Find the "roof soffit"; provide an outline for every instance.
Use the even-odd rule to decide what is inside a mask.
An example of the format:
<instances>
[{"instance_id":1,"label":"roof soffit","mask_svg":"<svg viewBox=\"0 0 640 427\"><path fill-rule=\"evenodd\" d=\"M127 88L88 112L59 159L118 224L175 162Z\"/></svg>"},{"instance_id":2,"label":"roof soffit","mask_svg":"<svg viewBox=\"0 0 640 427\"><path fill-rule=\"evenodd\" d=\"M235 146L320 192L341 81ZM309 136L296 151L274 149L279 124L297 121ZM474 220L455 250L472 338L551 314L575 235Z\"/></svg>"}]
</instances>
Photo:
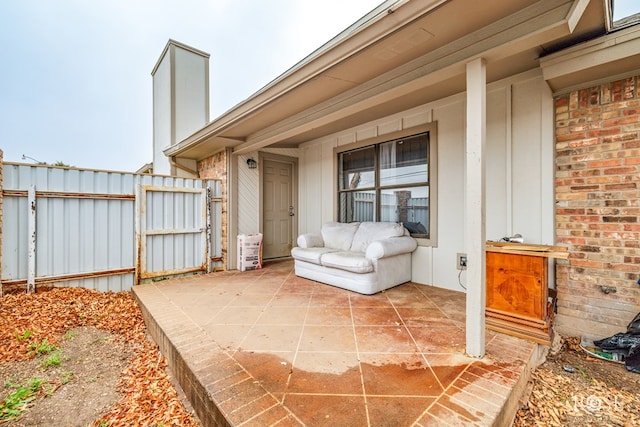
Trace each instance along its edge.
<instances>
[{"instance_id":1,"label":"roof soffit","mask_svg":"<svg viewBox=\"0 0 640 427\"><path fill-rule=\"evenodd\" d=\"M241 129L240 123L223 122L216 130L208 126L191 136L182 147L175 146L165 151L181 154L202 156L206 150L189 150L189 144L198 145L209 140L209 150L226 142L210 138L216 135L234 136L235 141L227 146L234 146L237 153L250 151L288 139L315 128L326 126L328 122L342 120L345 115L354 115L378 104L388 103L390 99L410 95L412 91L420 90L464 73L464 63L481 55L490 62L504 61L514 55L529 58L534 65L541 45L570 34L584 8L584 0L543 0L522 8L523 2L510 14L472 31L456 37L443 45L439 31L428 31L438 26L430 25L429 18L442 22L435 12L454 4L461 5L465 2L447 2L431 14L427 14L404 25L405 35L415 43L407 49L402 47L390 36L380 42L371 44L362 54L360 60L370 60L372 56L383 57L387 55L399 57L403 63L366 81L342 79L344 75L349 76L349 70L364 63L344 61L315 79L337 79L343 87L324 101L307 105L277 121L249 132L233 134L234 130ZM410 60L405 59L412 49L421 50L422 54ZM254 118L259 116L258 106L250 117Z\"/></svg>"},{"instance_id":2,"label":"roof soffit","mask_svg":"<svg viewBox=\"0 0 640 427\"><path fill-rule=\"evenodd\" d=\"M409 95L415 91L464 74L466 62L476 57L483 56L488 62L501 60L514 54L539 46L545 42L570 33L568 18L573 9L571 1L557 2L540 2L535 5L478 30L430 52L381 76L375 78L340 95L253 134L248 137L246 142L236 147L234 151L240 153L256 150L311 128L321 126L346 114L353 114L384 102L388 102L390 97L396 98ZM556 3L549 9L545 9L541 3Z\"/></svg>"}]
</instances>

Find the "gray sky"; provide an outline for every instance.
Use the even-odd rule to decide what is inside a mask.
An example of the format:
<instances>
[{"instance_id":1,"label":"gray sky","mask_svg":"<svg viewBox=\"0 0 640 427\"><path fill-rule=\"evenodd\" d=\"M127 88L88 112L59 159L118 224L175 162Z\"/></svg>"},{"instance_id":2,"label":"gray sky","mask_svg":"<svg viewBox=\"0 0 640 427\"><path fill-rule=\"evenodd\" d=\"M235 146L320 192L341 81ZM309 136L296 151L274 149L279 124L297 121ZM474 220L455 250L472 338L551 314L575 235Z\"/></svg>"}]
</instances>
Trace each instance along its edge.
<instances>
[{"instance_id":1,"label":"gray sky","mask_svg":"<svg viewBox=\"0 0 640 427\"><path fill-rule=\"evenodd\" d=\"M0 44L3 48L0 63L0 145L6 161L31 162L22 158L23 154L48 163L60 161L77 167L134 171L152 159L152 79L150 73L169 38L210 53L211 119L216 117L256 91L378 5L381 0L56 0L18 0L0 2Z\"/></svg>"},{"instance_id":2,"label":"gray sky","mask_svg":"<svg viewBox=\"0 0 640 427\"><path fill-rule=\"evenodd\" d=\"M383 1L378 0L7 0L0 2L0 41L2 48L0 63L0 147L4 152L4 161L22 161L23 154L48 163L59 161L79 167L133 171L152 159L152 116L151 71L169 38L210 53L211 118L215 118L262 87ZM616 13L638 12L640 0L616 0Z\"/></svg>"},{"instance_id":3,"label":"gray sky","mask_svg":"<svg viewBox=\"0 0 640 427\"><path fill-rule=\"evenodd\" d=\"M614 0L613 12L613 16L614 20L621 19L640 12L640 0Z\"/></svg>"}]
</instances>

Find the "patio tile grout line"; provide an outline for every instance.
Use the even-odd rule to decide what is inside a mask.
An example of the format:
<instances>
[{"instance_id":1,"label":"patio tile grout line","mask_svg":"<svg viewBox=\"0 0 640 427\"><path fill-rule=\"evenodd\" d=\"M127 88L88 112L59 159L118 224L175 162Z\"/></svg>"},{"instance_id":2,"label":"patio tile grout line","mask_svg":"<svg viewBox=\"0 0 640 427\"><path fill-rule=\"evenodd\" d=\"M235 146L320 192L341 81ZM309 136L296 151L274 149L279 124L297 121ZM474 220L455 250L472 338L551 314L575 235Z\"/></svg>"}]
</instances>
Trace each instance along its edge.
<instances>
[{"instance_id":1,"label":"patio tile grout line","mask_svg":"<svg viewBox=\"0 0 640 427\"><path fill-rule=\"evenodd\" d=\"M265 413L266 413L276 407L280 406L281 404L276 398L276 403L273 405L255 414L249 418L237 425L237 427L241 427L241 426L245 425ZM280 419L270 425L275 425L290 416L288 415ZM262 396L255 399L247 404L251 404L257 401L262 398ZM242 408L247 405L239 407L230 412L230 414Z\"/></svg>"},{"instance_id":2,"label":"patio tile grout line","mask_svg":"<svg viewBox=\"0 0 640 427\"><path fill-rule=\"evenodd\" d=\"M284 400L286 395L286 391L291 375L293 367L293 360L292 362L292 368L288 376L287 384L283 393L282 400L278 399L273 393L262 386L261 387L265 390L266 394L273 398L276 404L255 414L254 416L240 424L240 425L245 424L275 407L282 407L288 415L272 423L271 425L276 425L290 416L297 420L301 425L305 424L296 416L297 415L284 404ZM254 322L249 331L256 325L264 312L264 309L272 302L279 291L292 273L288 273L282 280L279 287L273 294L268 303L264 306L261 314ZM231 357L251 378L255 379L255 377L239 362L233 356L233 354L237 353L243 340L229 357ZM242 406L246 406L256 401L262 397L262 396L252 401ZM239 409L242 407L238 407L234 411ZM295 359L295 352L294 354L294 361ZM249 335L247 334L244 339Z\"/></svg>"},{"instance_id":3,"label":"patio tile grout line","mask_svg":"<svg viewBox=\"0 0 640 427\"><path fill-rule=\"evenodd\" d=\"M413 399L426 398L433 399L419 416L411 425L421 425L428 424L429 418L445 422L447 418L447 412L456 412L455 406L463 402L467 409L480 412L481 419L491 418L495 409L499 412L502 407L489 400L494 395L501 400L509 397L512 390L511 384L513 375L517 379L525 368L520 363L526 355L531 353L518 345L513 351L509 351L505 360L497 352L488 349L498 350L502 342L510 342L498 334L488 335L487 346L488 350L487 355L489 359L488 364L492 365L491 360L508 361L508 365L496 371L486 367L479 359L467 362L462 359L461 369L446 387L435 373L434 368L429 361L429 355L446 355L452 353L444 351L427 352L419 346L415 335L408 326L407 319L400 315L402 304L405 300L402 293L397 295L403 298L394 302L391 295L385 295L384 300L388 301L405 329L409 334L410 339L413 343L415 350L398 352L362 351L359 344L357 331L358 327L383 326L376 323L366 322L367 324L360 325L356 323L357 308L371 309L372 306L357 299L357 295L349 293L347 299L351 324L339 325L347 327L351 326L355 347L354 351L343 351L342 353L355 353L359 370L362 393L319 393L291 392L288 387L292 384L293 367L302 353L303 334L310 326L337 326L332 324L326 325L327 321L318 322L318 325L308 323L311 319L311 310L314 297L324 295L322 289L311 287L307 290L302 291L295 297L306 296L306 307L299 336L293 353L292 368L289 373L283 372L287 377L286 383L280 399L276 397L273 393L260 384L261 388L265 393L261 396L254 398L238 407L234 408L230 413L236 412L251 405L267 396L275 402L264 409L254 408L258 412L248 411L247 415L251 418L244 419L237 425L249 425L262 415L271 411L276 407L282 407L286 415L278 414L280 419L268 422L273 426L293 421L304 424L299 417L284 404L288 396L321 396L352 397L363 398L364 408L364 414L367 420L366 425L371 427L373 413L368 412L376 410L368 405L375 403L375 398L388 397L388 394L368 394L364 378L364 372L362 364L362 357L369 354L418 354L428 367L435 381L441 388L442 392L436 395L392 395L396 398L405 399L409 402ZM220 307L227 308L235 308L234 302L241 302L239 295L244 294L263 295L256 299L257 305L251 306L259 308L254 311L256 317L253 322L239 323L250 327L248 331L254 330L258 325L262 325L261 319L267 320L266 308L271 306L279 293L290 285L294 287L297 283L288 283L289 278L293 277L293 270L271 275L252 275L250 283L255 284L263 278L271 280L262 292L250 292L251 287L243 287L239 294L232 298ZM178 316L188 320L189 324L195 325L197 330L202 332L217 345L217 350L226 356L251 378L256 378L236 358L242 343L246 343L250 333L245 334L240 344L228 347L234 351L228 351L220 345L214 337L196 321L197 317L192 317L193 313L183 310L179 300L173 300L168 289L154 284L154 290L158 292L162 301L169 303ZM444 312L441 305L435 303L436 300L442 300L444 293L435 293L432 298L424 293L426 290L412 283L410 288L418 291L415 297L421 296L432 305L431 309L435 308L449 321L453 322L453 327L459 327L460 322L456 320L460 318L460 309L452 312L453 318ZM315 350L311 347L307 352L316 354L333 353L329 350ZM480 423L472 420L458 412L458 415L473 425L480 425ZM300 326L300 323L293 322L284 324L278 323L272 325L280 326ZM462 392L470 396L470 400L464 400L461 396L455 397L452 393L456 394ZM501 393L493 392L493 384L500 386ZM474 385L477 389L466 390L466 385ZM453 306L460 302L457 297L452 297L451 302L458 301ZM201 323L205 325L208 319L204 316ZM432 412L434 408L440 408L436 415ZM486 372L497 374L495 378L491 375L487 375ZM434 359L435 366L440 366L437 361L439 359ZM283 299L284 307L290 302ZM450 399L452 403L451 407L446 404ZM177 316L165 316L168 320ZM230 279L239 275L228 275ZM411 320L413 313L407 313ZM484 394L483 390L490 392L492 394ZM442 399L448 395L447 401ZM268 326L273 323L263 323ZM228 282L232 285L233 279ZM420 327L420 322L415 326ZM412 301L406 300L407 304ZM302 311L298 310L300 316ZM427 345L425 349L431 348ZM443 409L447 411L440 413ZM476 403L480 403L479 407Z\"/></svg>"},{"instance_id":4,"label":"patio tile grout line","mask_svg":"<svg viewBox=\"0 0 640 427\"><path fill-rule=\"evenodd\" d=\"M234 355L242 346L242 345L246 340L250 333L258 323L262 317L264 313L267 306L269 306L274 299L278 292L282 287L291 273L289 273L281 282L279 287L273 294L266 305L264 305L260 308L262 309L260 314L249 328L246 335L244 336L242 341L239 342L237 348L233 351Z\"/></svg>"},{"instance_id":5,"label":"patio tile grout line","mask_svg":"<svg viewBox=\"0 0 640 427\"><path fill-rule=\"evenodd\" d=\"M403 325L409 334L419 352L422 359L424 360L432 374L435 379L440 386L442 391L435 397L434 401L429 404L421 414L417 417L413 423L413 425L417 424L425 415L430 413L430 409L446 394L447 389L442 383L436 374L424 353L418 344L410 330L406 324L405 320L400 314L394 302L387 296L387 298L391 304ZM424 295L420 289L416 289L424 296L429 300L429 302L433 303L429 298ZM455 378L457 379L468 367L468 366ZM435 308L438 308L437 304ZM455 380L451 382L453 383Z\"/></svg>"},{"instance_id":6,"label":"patio tile grout line","mask_svg":"<svg viewBox=\"0 0 640 427\"><path fill-rule=\"evenodd\" d=\"M165 300L169 301L171 306L182 316L188 319L192 323L196 325L196 329L198 330L210 339L222 352L222 353L232 360L246 373L252 377L250 373L231 356L228 352L224 350L216 340L205 330L199 325L173 301L156 285L154 283L154 288ZM226 413L220 408L218 402L212 399L212 403L217 407L220 414L224 419L228 421ZM178 350L178 347L168 335L165 335L175 349ZM224 378L230 378L236 373L232 373ZM187 368L191 370L191 369L187 363ZM270 394L267 390L263 388L266 392ZM273 395L272 397L277 401Z\"/></svg>"},{"instance_id":7,"label":"patio tile grout line","mask_svg":"<svg viewBox=\"0 0 640 427\"><path fill-rule=\"evenodd\" d=\"M281 403L286 406L284 403L288 394L292 394L287 392L289 388L290 383L293 372L295 368L295 363L297 359L306 325L306 320L308 316L312 298L313 296L313 291L307 300L307 306L303 323L298 340L293 356L291 364L291 369L288 375L286 383L284 389Z\"/></svg>"},{"instance_id":8,"label":"patio tile grout line","mask_svg":"<svg viewBox=\"0 0 640 427\"><path fill-rule=\"evenodd\" d=\"M474 398L482 401L485 402L493 407L495 407L498 411L501 409L501 405L496 404L496 403L483 398L481 396L473 395ZM469 394L472 394L464 390L452 384L453 385L449 389L454 388L462 392ZM467 403L465 401L460 399L453 396L451 396L451 398L463 403Z\"/></svg>"},{"instance_id":9,"label":"patio tile grout line","mask_svg":"<svg viewBox=\"0 0 640 427\"><path fill-rule=\"evenodd\" d=\"M421 348L418 344L415 338L411 332L404 319L399 312L394 302L390 299L388 295L386 295L387 299L391 304L393 308L405 329L408 333L422 359L426 364L435 379L440 386L442 390L446 390L444 386L436 374Z\"/></svg>"},{"instance_id":10,"label":"patio tile grout line","mask_svg":"<svg viewBox=\"0 0 640 427\"><path fill-rule=\"evenodd\" d=\"M312 294L307 301L307 308L303 322L303 326L299 336L298 343L294 352L293 359L291 363L291 367L282 395L282 399L277 399L270 391L269 393L282 408L292 417L302 425L304 425L303 421L299 419L295 412L288 408L285 402L287 394L287 390L289 386L296 360L303 334L306 321L311 303ZM279 287L274 293L272 297L269 301L268 305L274 300L276 295L282 288L289 278L293 273L291 270L282 280ZM287 416L270 424L275 426L288 417ZM256 319L252 327L256 325L262 314ZM260 413L255 415L254 418L267 411L263 411Z\"/></svg>"},{"instance_id":11,"label":"patio tile grout line","mask_svg":"<svg viewBox=\"0 0 640 427\"><path fill-rule=\"evenodd\" d=\"M435 405L439 404L441 398L446 395L448 391L455 387L455 383L460 380L463 374L468 371L469 367L475 363L475 360L469 362L451 382L447 387L443 386L439 379L435 374L424 352L420 350L422 356L433 373L443 390L441 394L429 405L416 421L416 423L427 414L435 416L429 412ZM417 289L420 293L438 308L439 311L446 316L446 318L455 322L448 314L443 312L436 303L432 301L427 295L423 293L421 289ZM411 335L415 342L413 335L405 323L404 318L398 313L401 320ZM496 405L479 397L477 398L479 399L492 405L492 406L496 406ZM497 336L493 336L487 345L493 341ZM395 304L390 300L394 308L397 311ZM435 418L442 419L437 417Z\"/></svg>"},{"instance_id":12,"label":"patio tile grout line","mask_svg":"<svg viewBox=\"0 0 640 427\"><path fill-rule=\"evenodd\" d=\"M168 296L155 284L154 285L155 289L167 300L170 305L174 307L178 312L184 316L194 325L195 325L196 329L204 333L204 329L191 317Z\"/></svg>"},{"instance_id":13,"label":"patio tile grout line","mask_svg":"<svg viewBox=\"0 0 640 427\"><path fill-rule=\"evenodd\" d=\"M354 315L351 295L348 295L349 307L350 314L351 320L351 324L354 341L359 372L363 398L364 402L364 408L368 427L371 427L370 417L366 389L364 379L364 375L362 367L361 357L356 330L356 324Z\"/></svg>"},{"instance_id":14,"label":"patio tile grout line","mask_svg":"<svg viewBox=\"0 0 640 427\"><path fill-rule=\"evenodd\" d=\"M165 299L169 300L174 307L175 308L197 326L197 328L213 341L221 352L235 362L250 378L255 380L255 377L240 363L236 359L233 355L237 353L239 346L231 352L226 350L203 328L184 311L171 300L156 286L156 288ZM262 386L259 386L264 390L265 394L273 398L276 404L254 415L254 418L266 412L277 405L284 406L285 411L292 416L302 424L302 421L290 410L271 392ZM282 281L280 285L267 304L268 305L275 297L275 296L291 273L289 273ZM252 403L253 401L245 404L235 409L226 415L230 415L235 411ZM264 312L264 305L261 315L257 318L252 327L256 325ZM232 299L224 306L225 308L230 306L232 301L237 300L237 297ZM218 402L214 401L214 405L218 406L225 401ZM229 388L238 384L235 383L225 388ZM228 376L224 379L232 377L235 373ZM255 401L261 398L262 396L253 400ZM276 422L282 421L280 419ZM244 382L245 380L240 381ZM226 389L224 388L220 390Z\"/></svg>"},{"instance_id":15,"label":"patio tile grout line","mask_svg":"<svg viewBox=\"0 0 640 427\"><path fill-rule=\"evenodd\" d=\"M454 411L458 416L463 418L469 422L464 424L469 425L479 426L480 424L471 420L467 417L462 414L461 414L456 411ZM429 415L445 423L448 423L448 420L442 418L434 414L429 413ZM452 410L451 409L446 407L446 406L439 404L439 405L446 409ZM438 404L436 401L435 404Z\"/></svg>"}]
</instances>

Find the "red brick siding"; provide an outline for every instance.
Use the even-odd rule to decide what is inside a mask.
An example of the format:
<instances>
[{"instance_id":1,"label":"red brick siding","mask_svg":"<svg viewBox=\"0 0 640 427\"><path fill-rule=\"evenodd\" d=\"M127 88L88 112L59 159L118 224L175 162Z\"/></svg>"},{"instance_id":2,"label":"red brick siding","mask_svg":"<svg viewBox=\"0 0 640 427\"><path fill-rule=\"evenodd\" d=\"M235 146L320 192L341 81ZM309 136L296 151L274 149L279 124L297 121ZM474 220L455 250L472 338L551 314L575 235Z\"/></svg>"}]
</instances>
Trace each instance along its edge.
<instances>
[{"instance_id":1,"label":"red brick siding","mask_svg":"<svg viewBox=\"0 0 640 427\"><path fill-rule=\"evenodd\" d=\"M625 330L627 324L640 309L640 289L636 282L640 275L640 76L638 76L568 93L555 98L556 151L556 232L558 244L569 246L570 258L557 263L558 314L556 326L560 334L577 336L585 334L602 336ZM602 290L607 287L616 291L607 294Z\"/></svg>"},{"instance_id":2,"label":"red brick siding","mask_svg":"<svg viewBox=\"0 0 640 427\"><path fill-rule=\"evenodd\" d=\"M221 151L208 158L198 162L198 169L199 177L203 179L216 179L221 181L222 201L222 217L221 221L222 227L222 249L223 265L226 270L228 257L227 237L228 233L228 220L227 216L228 208L228 182L227 155L226 151Z\"/></svg>"}]
</instances>

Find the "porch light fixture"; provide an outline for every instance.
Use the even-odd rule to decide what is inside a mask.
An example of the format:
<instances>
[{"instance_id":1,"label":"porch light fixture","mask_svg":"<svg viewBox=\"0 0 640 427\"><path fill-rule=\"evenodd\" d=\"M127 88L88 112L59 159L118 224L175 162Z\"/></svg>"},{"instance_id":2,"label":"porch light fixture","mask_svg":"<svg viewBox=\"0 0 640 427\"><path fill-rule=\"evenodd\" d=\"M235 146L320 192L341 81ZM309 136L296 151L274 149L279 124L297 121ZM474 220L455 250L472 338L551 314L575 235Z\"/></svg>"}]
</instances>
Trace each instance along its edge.
<instances>
[{"instance_id":1,"label":"porch light fixture","mask_svg":"<svg viewBox=\"0 0 640 427\"><path fill-rule=\"evenodd\" d=\"M249 169L256 169L257 167L257 161L252 158L248 158L246 162L248 166Z\"/></svg>"}]
</instances>

